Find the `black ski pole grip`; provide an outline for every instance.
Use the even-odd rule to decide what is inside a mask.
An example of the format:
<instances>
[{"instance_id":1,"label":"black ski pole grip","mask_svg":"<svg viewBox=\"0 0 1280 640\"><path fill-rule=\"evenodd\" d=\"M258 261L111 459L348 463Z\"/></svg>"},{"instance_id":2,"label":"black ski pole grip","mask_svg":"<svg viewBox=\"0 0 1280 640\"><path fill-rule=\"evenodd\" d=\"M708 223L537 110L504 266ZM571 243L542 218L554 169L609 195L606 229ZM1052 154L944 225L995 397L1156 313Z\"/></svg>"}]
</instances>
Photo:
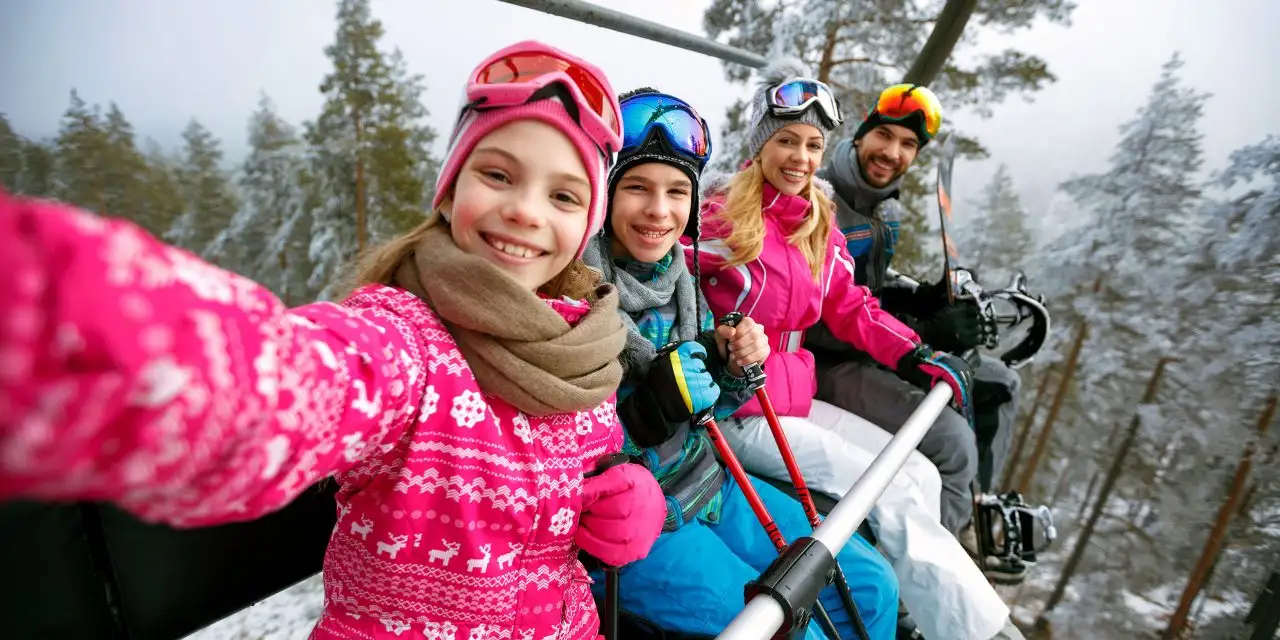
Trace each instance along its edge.
<instances>
[{"instance_id":1,"label":"black ski pole grip","mask_svg":"<svg viewBox=\"0 0 1280 640\"><path fill-rule=\"evenodd\" d=\"M757 390L763 388L765 384L766 376L760 363L751 363L743 367L748 387L753 390ZM727 314L718 321L718 324L733 327L738 326L745 317L743 313L734 311Z\"/></svg>"},{"instance_id":2,"label":"black ski pole grip","mask_svg":"<svg viewBox=\"0 0 1280 640\"><path fill-rule=\"evenodd\" d=\"M597 462L593 470L588 472L584 473L583 477L588 478L600 475L612 467L631 462L631 458L627 454L621 453L616 453L601 457Z\"/></svg>"},{"instance_id":3,"label":"black ski pole grip","mask_svg":"<svg viewBox=\"0 0 1280 640\"><path fill-rule=\"evenodd\" d=\"M821 591L832 583L837 560L826 546L811 537L801 537L792 542L766 569L757 579L747 584L745 588L746 602L763 593L778 603L784 613L784 621L774 638L787 637L794 632L806 629Z\"/></svg>"}]
</instances>

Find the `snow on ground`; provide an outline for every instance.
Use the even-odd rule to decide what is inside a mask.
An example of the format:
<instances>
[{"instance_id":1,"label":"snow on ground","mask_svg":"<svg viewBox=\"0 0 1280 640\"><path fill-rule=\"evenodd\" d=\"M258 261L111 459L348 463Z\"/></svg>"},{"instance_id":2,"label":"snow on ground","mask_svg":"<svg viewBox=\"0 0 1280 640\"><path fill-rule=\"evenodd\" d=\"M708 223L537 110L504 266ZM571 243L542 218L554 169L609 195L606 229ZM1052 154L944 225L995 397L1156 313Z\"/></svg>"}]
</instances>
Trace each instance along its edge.
<instances>
[{"instance_id":1,"label":"snow on ground","mask_svg":"<svg viewBox=\"0 0 1280 640\"><path fill-rule=\"evenodd\" d=\"M316 574L252 606L188 636L185 640L306 640L320 615L323 604L323 585L320 573Z\"/></svg>"}]
</instances>

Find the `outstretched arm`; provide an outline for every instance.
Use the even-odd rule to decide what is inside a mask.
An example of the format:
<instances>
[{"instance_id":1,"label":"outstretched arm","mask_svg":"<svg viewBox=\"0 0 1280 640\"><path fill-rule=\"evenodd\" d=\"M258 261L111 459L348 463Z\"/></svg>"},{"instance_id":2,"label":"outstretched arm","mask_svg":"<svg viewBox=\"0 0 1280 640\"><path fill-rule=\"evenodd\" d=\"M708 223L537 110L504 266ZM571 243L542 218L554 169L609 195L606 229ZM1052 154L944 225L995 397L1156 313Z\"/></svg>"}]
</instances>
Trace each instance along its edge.
<instances>
[{"instance_id":1,"label":"outstretched arm","mask_svg":"<svg viewBox=\"0 0 1280 640\"><path fill-rule=\"evenodd\" d=\"M162 243L127 221L105 218L57 204L16 199L0 192L0 297L7 309L0 327L0 497L110 500L148 520L191 526L250 519L282 507L319 478L348 469L379 444L399 439L425 388L422 346L395 311L369 297L348 307L321 302L290 311L265 288Z\"/></svg>"}]
</instances>

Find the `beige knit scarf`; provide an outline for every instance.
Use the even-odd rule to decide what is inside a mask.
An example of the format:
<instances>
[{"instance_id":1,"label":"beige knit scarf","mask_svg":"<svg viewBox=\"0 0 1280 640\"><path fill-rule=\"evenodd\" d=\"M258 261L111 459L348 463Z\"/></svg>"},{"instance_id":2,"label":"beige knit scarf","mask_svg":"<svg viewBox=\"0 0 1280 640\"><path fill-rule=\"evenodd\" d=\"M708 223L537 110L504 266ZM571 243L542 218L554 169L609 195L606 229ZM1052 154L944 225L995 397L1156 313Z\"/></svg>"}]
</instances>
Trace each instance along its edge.
<instances>
[{"instance_id":1,"label":"beige knit scarf","mask_svg":"<svg viewBox=\"0 0 1280 640\"><path fill-rule=\"evenodd\" d=\"M594 408L616 391L622 376L619 358L627 336L617 312L618 295L614 286L606 284L595 288L589 313L573 327L534 293L522 287L486 260L462 251L453 240L447 225L441 224L430 228L412 253L399 265L394 284L422 298L443 320L483 390L501 398L529 415L546 415ZM578 277L594 277L594 272L583 269Z\"/></svg>"}]
</instances>

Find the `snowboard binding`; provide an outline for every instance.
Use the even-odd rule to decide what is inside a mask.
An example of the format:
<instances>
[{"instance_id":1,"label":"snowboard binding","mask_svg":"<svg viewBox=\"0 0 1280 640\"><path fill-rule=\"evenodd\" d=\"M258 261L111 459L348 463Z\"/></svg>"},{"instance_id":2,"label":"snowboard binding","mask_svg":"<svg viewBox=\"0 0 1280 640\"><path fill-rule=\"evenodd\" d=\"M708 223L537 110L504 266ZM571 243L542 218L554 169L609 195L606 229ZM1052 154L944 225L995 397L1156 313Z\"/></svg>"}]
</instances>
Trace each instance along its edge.
<instances>
[{"instance_id":1,"label":"snowboard binding","mask_svg":"<svg viewBox=\"0 0 1280 640\"><path fill-rule=\"evenodd\" d=\"M988 577L998 582L1015 583L1021 581L1028 569L1037 563L1037 553L1051 545L1057 536L1050 509L1044 505L1033 507L1025 502L1021 494L1012 491L1002 494L983 494L975 496L975 529L979 552L985 561L984 566Z\"/></svg>"}]
</instances>

